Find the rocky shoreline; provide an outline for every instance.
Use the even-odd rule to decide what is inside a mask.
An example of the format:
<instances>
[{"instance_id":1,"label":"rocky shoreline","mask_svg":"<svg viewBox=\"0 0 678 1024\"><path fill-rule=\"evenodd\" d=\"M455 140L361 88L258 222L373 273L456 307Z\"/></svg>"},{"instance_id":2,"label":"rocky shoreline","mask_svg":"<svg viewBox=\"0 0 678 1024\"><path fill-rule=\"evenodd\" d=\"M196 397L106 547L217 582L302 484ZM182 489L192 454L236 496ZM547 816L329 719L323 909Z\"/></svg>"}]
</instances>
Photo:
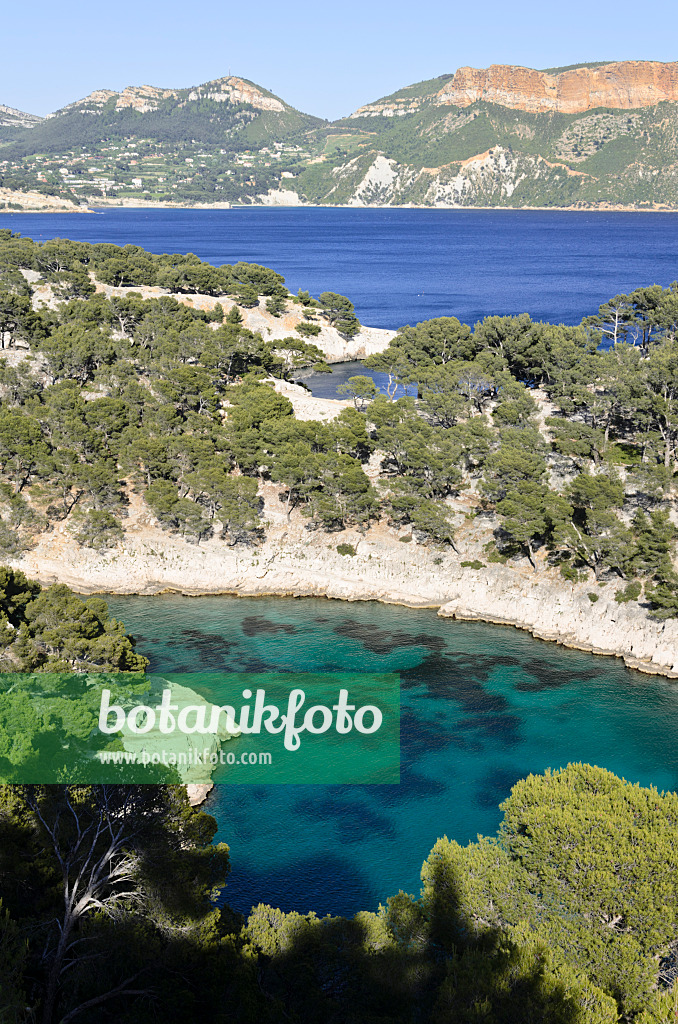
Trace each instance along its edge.
<instances>
[{"instance_id":1,"label":"rocky shoreline","mask_svg":"<svg viewBox=\"0 0 678 1024\"><path fill-rule=\"evenodd\" d=\"M363 533L353 530L330 534L308 529L302 516L287 518L275 485L264 484L268 535L261 548L231 547L216 537L197 545L158 529L143 502L132 495L125 539L119 547L100 553L78 546L62 523L41 537L37 546L12 564L47 585L59 581L84 594L156 594L319 597L349 601L372 601L436 609L442 617L507 625L526 630L535 637L593 653L621 657L629 668L678 679L678 619L658 620L648 616L647 608L634 602L618 603L615 599L618 583L570 583L539 561L536 574L524 560L513 565L483 564L480 569L462 565L463 561L483 562L483 547L494 526L489 519L461 520L457 534L458 553L449 549L443 553L381 522ZM356 555L339 554L337 547L352 545Z\"/></svg>"},{"instance_id":2,"label":"rocky shoreline","mask_svg":"<svg viewBox=\"0 0 678 1024\"><path fill-rule=\"evenodd\" d=\"M438 203L434 204L419 204L409 203L394 205L387 203L378 203L318 204L301 201L295 202L282 202L275 200L253 203L229 203L221 202L194 204L187 203L131 200L127 202L113 202L97 201L96 206L79 205L66 199L40 205L42 201L49 198L37 193L12 192L0 189L0 202L19 204L20 209L0 209L2 215L33 213L37 214L80 213L94 214L99 210L165 209L200 210L235 210L267 208L271 207L333 209L415 209L432 210L439 209L454 210L578 212L584 213L607 212L671 213L678 212L678 206L662 204L646 206L616 204L605 202L590 205L578 204L567 206L487 206ZM33 204L24 209L23 202Z\"/></svg>"}]
</instances>

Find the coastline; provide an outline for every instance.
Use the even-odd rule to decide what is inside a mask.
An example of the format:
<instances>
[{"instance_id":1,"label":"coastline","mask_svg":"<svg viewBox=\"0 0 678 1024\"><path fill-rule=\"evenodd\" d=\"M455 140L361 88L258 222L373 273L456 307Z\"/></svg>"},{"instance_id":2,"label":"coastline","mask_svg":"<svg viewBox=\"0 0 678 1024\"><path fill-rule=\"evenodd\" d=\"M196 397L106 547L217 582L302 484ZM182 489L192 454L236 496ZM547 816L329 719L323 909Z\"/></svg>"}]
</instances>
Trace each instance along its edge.
<instances>
[{"instance_id":1,"label":"coastline","mask_svg":"<svg viewBox=\"0 0 678 1024\"><path fill-rule=\"evenodd\" d=\"M260 547L231 546L218 535L198 544L162 530L140 495L128 483L124 537L117 547L101 552L78 546L63 521L39 536L36 545L11 564L44 584L66 583L76 592L149 595L172 592L192 596L212 595L320 597L350 601L373 601L436 609L442 617L515 626L539 638L593 653L621 657L628 667L678 679L678 619L656 620L637 602L620 603L614 598L621 581L569 583L540 558L535 574L524 559L505 565L485 562L498 520L490 514L479 515L474 496L448 502L455 519L456 550L434 548L380 520L363 532L353 529L330 533L311 529L298 510L287 515L279 486L263 480L260 484L266 538ZM384 349L396 332L363 326L350 342L325 323L315 341L330 363L359 359ZM349 400L313 398L304 387L271 378L268 383L291 401L297 419L331 420L352 404ZM273 340L290 335L302 317L293 306L277 318L259 306L242 311L245 326ZM169 294L157 286L115 287L96 282L96 290L109 298L135 291L145 299ZM227 310L235 306L234 300L191 293L178 296L180 303L207 311L220 302ZM34 299L49 307L56 301L49 284L36 285ZM375 452L364 470L375 483L380 477L381 455ZM352 548L352 555L339 553L344 544ZM14 353L21 360L25 350Z\"/></svg>"},{"instance_id":2,"label":"coastline","mask_svg":"<svg viewBox=\"0 0 678 1024\"><path fill-rule=\"evenodd\" d=\"M173 593L195 597L211 595L301 597L310 596L347 601L371 601L436 610L441 617L511 626L527 631L536 638L596 654L620 657L629 668L678 679L678 619L658 620L650 618L644 608L634 602L620 604L614 599L618 581L598 586L595 606L590 599L591 581L572 585L541 562L537 574L526 564L487 564L476 570L460 565L463 560L484 557L483 544L491 534L492 522L477 520L460 525L457 542L459 553L434 549L411 538L405 545L395 529L379 522L362 534L355 529L328 535L309 530L300 516L286 517L275 486L267 483L265 492L268 535L261 548L231 547L217 537L194 545L155 526L140 500L133 500L125 539L119 547L100 553L79 547L62 524L41 538L38 546L11 564L44 584L65 583L81 594L155 595ZM336 549L342 544L352 544L355 556L340 555Z\"/></svg>"},{"instance_id":3,"label":"coastline","mask_svg":"<svg viewBox=\"0 0 678 1024\"><path fill-rule=\"evenodd\" d=\"M95 214L109 210L161 209L190 210L219 210L230 211L252 209L341 209L426 210L544 212L585 213L678 213L678 206L656 204L650 207L644 206L604 203L588 206L576 204L568 206L498 206L435 204L372 204L368 203L332 204L319 204L304 202L286 204L282 203L205 203L197 204L151 201L134 201L127 203L107 203L98 201L96 205L80 206L75 205L61 206L57 205L25 209L0 209L0 215L49 214ZM23 194L18 192L8 199L4 196L5 201L18 201Z\"/></svg>"}]
</instances>

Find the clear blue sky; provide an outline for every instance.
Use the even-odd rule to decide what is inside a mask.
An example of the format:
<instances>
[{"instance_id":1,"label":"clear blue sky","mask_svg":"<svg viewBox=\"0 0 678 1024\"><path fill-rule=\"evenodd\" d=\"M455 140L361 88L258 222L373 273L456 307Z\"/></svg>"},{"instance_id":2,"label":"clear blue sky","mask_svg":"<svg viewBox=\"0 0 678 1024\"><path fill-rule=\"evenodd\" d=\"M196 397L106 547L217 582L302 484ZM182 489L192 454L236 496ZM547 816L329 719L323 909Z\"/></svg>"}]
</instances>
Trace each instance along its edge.
<instances>
[{"instance_id":1,"label":"clear blue sky","mask_svg":"<svg viewBox=\"0 0 678 1024\"><path fill-rule=\"evenodd\" d=\"M600 60L629 59L677 60L677 7L671 0L646 0L641 4L624 0L579 0L555 5L529 0L431 0L421 3L399 0L344 0L340 5L321 0L237 0L162 0L119 0L102 4L80 0L36 0L31 3L5 2L1 26L0 103L44 115L98 88L121 89L133 83L183 88L231 73L256 81L301 110L332 120L407 84L451 72L463 65L483 67L491 63L510 63L540 68Z\"/></svg>"}]
</instances>

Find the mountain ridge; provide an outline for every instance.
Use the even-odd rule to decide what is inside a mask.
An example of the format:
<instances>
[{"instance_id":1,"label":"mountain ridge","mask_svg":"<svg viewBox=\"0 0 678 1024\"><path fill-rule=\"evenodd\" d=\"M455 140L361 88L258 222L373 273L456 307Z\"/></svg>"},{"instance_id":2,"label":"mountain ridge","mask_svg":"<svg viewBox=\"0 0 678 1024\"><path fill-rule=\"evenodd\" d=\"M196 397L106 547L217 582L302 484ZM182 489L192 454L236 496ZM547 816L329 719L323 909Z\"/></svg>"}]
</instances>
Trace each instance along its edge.
<instances>
[{"instance_id":1,"label":"mountain ridge","mask_svg":"<svg viewBox=\"0 0 678 1024\"><path fill-rule=\"evenodd\" d=\"M245 78L230 75L182 90L132 85L120 91L101 89L28 126L0 126L0 187L18 193L32 191L72 200L78 205L210 204L480 206L678 209L678 63L650 61L592 62L543 70L496 64L484 69L465 68L406 86L331 123L296 110L279 97Z\"/></svg>"},{"instance_id":2,"label":"mountain ridge","mask_svg":"<svg viewBox=\"0 0 678 1024\"><path fill-rule=\"evenodd\" d=\"M440 106L467 107L478 101L492 102L510 108L533 112L554 111L561 113L581 113L602 106L614 109L637 109L665 101L678 102L678 64L647 61L623 61L604 64L578 65L548 71L541 71L518 65L492 64L487 70L463 66L452 75L447 75L411 86L358 109L349 115L350 120L365 116L392 116L418 109L425 101ZM443 82L439 90L408 97L401 95L420 86L434 85Z\"/></svg>"},{"instance_id":3,"label":"mountain ridge","mask_svg":"<svg viewBox=\"0 0 678 1024\"><path fill-rule=\"evenodd\" d=\"M230 75L194 86L179 89L159 87L147 84L139 86L128 86L119 91L106 89L95 90L86 96L48 115L48 118L58 117L73 111L88 110L92 107L102 108L115 99L115 110L133 109L140 113L149 113L158 110L163 100L174 99L184 103L193 102L206 98L219 102L228 101L234 103L248 104L258 109L280 112L294 109L278 97L252 82L237 76Z\"/></svg>"}]
</instances>

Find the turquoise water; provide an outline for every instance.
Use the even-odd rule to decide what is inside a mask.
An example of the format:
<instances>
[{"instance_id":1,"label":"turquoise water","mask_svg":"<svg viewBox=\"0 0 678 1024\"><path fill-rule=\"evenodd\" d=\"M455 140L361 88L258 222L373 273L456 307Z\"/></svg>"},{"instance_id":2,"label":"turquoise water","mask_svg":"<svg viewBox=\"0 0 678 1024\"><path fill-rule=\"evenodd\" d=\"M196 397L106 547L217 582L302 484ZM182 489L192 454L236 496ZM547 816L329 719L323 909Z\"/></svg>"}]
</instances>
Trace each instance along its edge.
<instances>
[{"instance_id":1,"label":"turquoise water","mask_svg":"<svg viewBox=\"0 0 678 1024\"><path fill-rule=\"evenodd\" d=\"M151 668L157 672L398 671L402 683L400 786L219 786L207 805L219 823L219 837L230 844L233 867L224 899L242 912L261 901L289 910L350 914L360 909L372 909L400 888L418 893L420 867L437 837L446 834L462 843L495 831L502 815L498 807L518 778L579 760L600 765L630 780L665 789L678 789L678 683L627 670L618 659L597 657L540 642L519 630L439 619L434 612L367 603L345 603L313 599L184 598L166 594L151 598L111 597L110 607L138 639L138 649L151 659Z\"/></svg>"}]
</instances>

